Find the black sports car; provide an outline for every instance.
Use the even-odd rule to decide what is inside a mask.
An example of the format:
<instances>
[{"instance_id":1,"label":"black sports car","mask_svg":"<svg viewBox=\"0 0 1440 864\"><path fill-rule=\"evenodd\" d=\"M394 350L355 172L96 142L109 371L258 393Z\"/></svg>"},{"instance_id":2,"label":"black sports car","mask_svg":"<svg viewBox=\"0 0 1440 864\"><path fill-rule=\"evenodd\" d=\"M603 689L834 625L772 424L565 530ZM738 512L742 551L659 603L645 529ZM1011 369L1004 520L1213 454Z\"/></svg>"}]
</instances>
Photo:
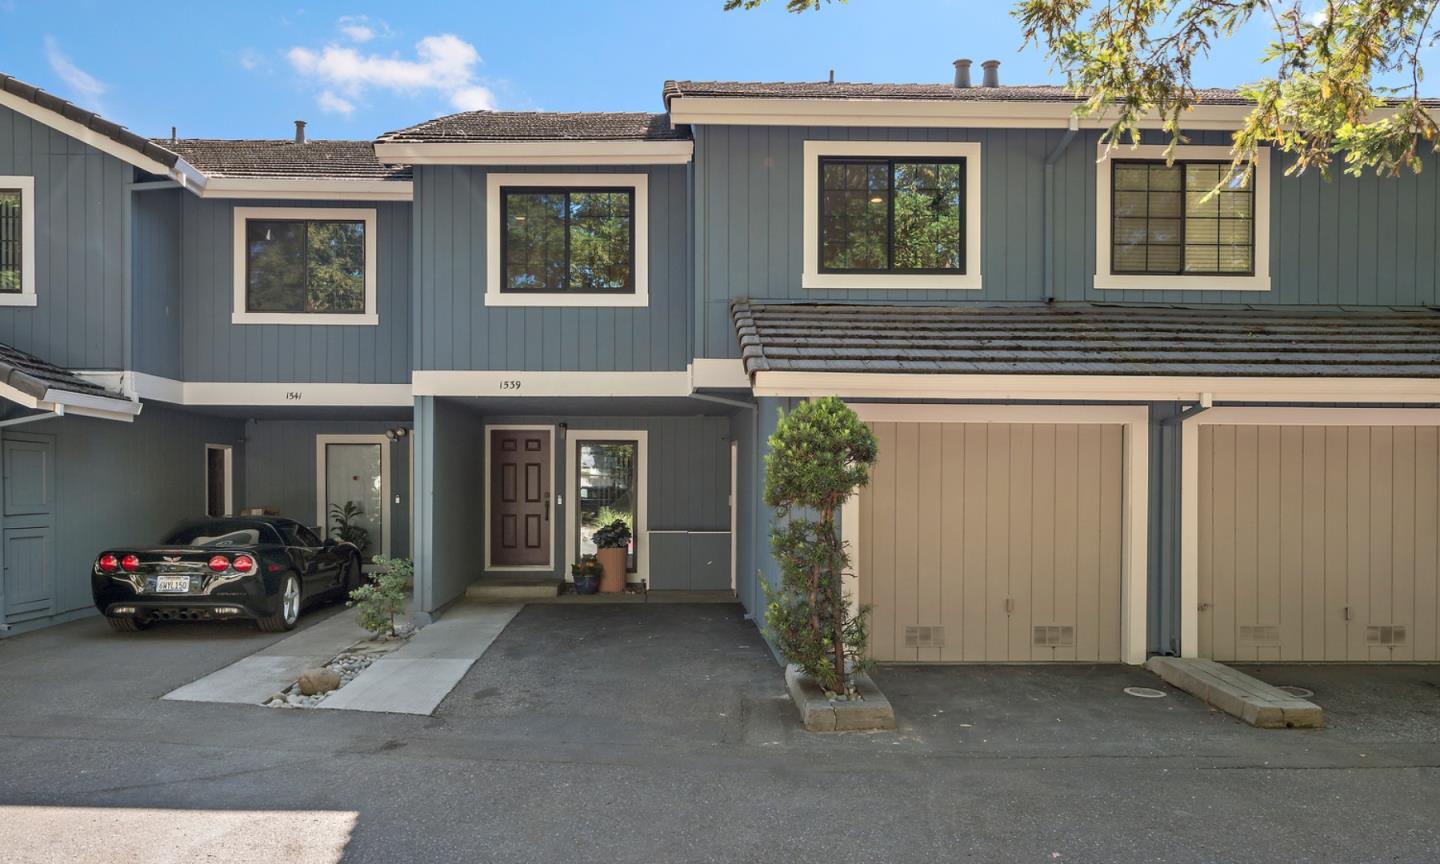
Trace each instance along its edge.
<instances>
[{"instance_id":1,"label":"black sports car","mask_svg":"<svg viewBox=\"0 0 1440 864\"><path fill-rule=\"evenodd\" d=\"M224 517L199 520L182 525L160 545L115 548L100 553L92 569L92 591L95 605L116 631L133 632L161 620L253 619L262 631L277 632L293 629L306 602L325 595L342 598L362 582L360 551L351 543L319 538L313 530L291 519L274 517Z\"/></svg>"}]
</instances>

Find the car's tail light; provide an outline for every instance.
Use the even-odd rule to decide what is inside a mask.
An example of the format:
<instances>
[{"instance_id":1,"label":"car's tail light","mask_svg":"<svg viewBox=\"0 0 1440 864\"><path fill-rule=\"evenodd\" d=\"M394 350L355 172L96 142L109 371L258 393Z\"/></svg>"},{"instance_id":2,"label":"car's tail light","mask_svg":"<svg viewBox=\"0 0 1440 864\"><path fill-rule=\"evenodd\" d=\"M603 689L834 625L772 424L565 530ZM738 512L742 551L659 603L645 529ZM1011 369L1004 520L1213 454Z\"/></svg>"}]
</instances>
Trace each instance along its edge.
<instances>
[{"instance_id":1,"label":"car's tail light","mask_svg":"<svg viewBox=\"0 0 1440 864\"><path fill-rule=\"evenodd\" d=\"M97 559L97 565L102 572L109 573L115 572L119 566L119 560L113 553L104 553Z\"/></svg>"},{"instance_id":2,"label":"car's tail light","mask_svg":"<svg viewBox=\"0 0 1440 864\"><path fill-rule=\"evenodd\" d=\"M123 569L128 572L133 572L138 569L141 560L133 553L128 553L120 559L120 564Z\"/></svg>"},{"instance_id":3,"label":"car's tail light","mask_svg":"<svg viewBox=\"0 0 1440 864\"><path fill-rule=\"evenodd\" d=\"M255 568L255 562L253 558L244 554L236 556L231 565L235 570L241 573L249 573Z\"/></svg>"},{"instance_id":4,"label":"car's tail light","mask_svg":"<svg viewBox=\"0 0 1440 864\"><path fill-rule=\"evenodd\" d=\"M208 562L209 569L216 572L224 572L230 565L230 560L222 555L215 555L210 558Z\"/></svg>"}]
</instances>

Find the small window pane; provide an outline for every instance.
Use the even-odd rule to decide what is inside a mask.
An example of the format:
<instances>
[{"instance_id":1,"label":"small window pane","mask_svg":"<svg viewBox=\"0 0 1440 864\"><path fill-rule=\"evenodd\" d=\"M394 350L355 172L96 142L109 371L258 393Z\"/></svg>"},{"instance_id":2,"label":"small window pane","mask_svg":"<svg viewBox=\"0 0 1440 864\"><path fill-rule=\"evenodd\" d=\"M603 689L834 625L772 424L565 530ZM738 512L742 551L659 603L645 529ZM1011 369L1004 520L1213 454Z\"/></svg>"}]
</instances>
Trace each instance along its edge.
<instances>
[{"instance_id":1,"label":"small window pane","mask_svg":"<svg viewBox=\"0 0 1440 864\"><path fill-rule=\"evenodd\" d=\"M1133 190L1144 191L1149 188L1149 169L1146 165L1126 164L1117 164L1114 168L1114 178L1115 188L1119 190Z\"/></svg>"},{"instance_id":2,"label":"small window pane","mask_svg":"<svg viewBox=\"0 0 1440 864\"><path fill-rule=\"evenodd\" d=\"M1253 250L1249 245L1219 246L1219 271L1224 272L1250 272L1253 268Z\"/></svg>"},{"instance_id":3,"label":"small window pane","mask_svg":"<svg viewBox=\"0 0 1440 864\"><path fill-rule=\"evenodd\" d=\"M1112 203L1115 217L1143 217L1147 215L1149 203L1149 196L1144 191L1126 191L1117 189Z\"/></svg>"},{"instance_id":4,"label":"small window pane","mask_svg":"<svg viewBox=\"0 0 1440 864\"><path fill-rule=\"evenodd\" d=\"M570 279L569 290L583 293L623 292L631 289L632 264L630 194L625 192L587 192L577 191L570 194Z\"/></svg>"},{"instance_id":5,"label":"small window pane","mask_svg":"<svg viewBox=\"0 0 1440 864\"><path fill-rule=\"evenodd\" d=\"M1187 246L1185 252L1185 270L1195 272L1216 272L1218 268L1218 249L1213 246Z\"/></svg>"},{"instance_id":6,"label":"small window pane","mask_svg":"<svg viewBox=\"0 0 1440 864\"><path fill-rule=\"evenodd\" d=\"M1180 272L1181 246L1153 246L1147 247L1147 268L1149 272L1174 274Z\"/></svg>"},{"instance_id":7,"label":"small window pane","mask_svg":"<svg viewBox=\"0 0 1440 864\"><path fill-rule=\"evenodd\" d=\"M0 293L20 293L22 289L22 272L25 264L22 260L22 193L18 190L0 189Z\"/></svg>"},{"instance_id":8,"label":"small window pane","mask_svg":"<svg viewBox=\"0 0 1440 864\"><path fill-rule=\"evenodd\" d=\"M1152 164L1149 168L1149 189L1156 191L1179 191L1182 187L1182 177L1180 166L1174 165Z\"/></svg>"},{"instance_id":9,"label":"small window pane","mask_svg":"<svg viewBox=\"0 0 1440 864\"><path fill-rule=\"evenodd\" d=\"M1179 244L1181 240L1181 221L1177 219L1159 219L1151 218L1148 223L1147 242L1153 245L1164 245Z\"/></svg>"},{"instance_id":10,"label":"small window pane","mask_svg":"<svg viewBox=\"0 0 1440 864\"><path fill-rule=\"evenodd\" d=\"M1253 196L1249 191L1237 192L1227 192L1220 193L1219 197L1220 201L1219 210L1221 216L1230 217L1251 217Z\"/></svg>"},{"instance_id":11,"label":"small window pane","mask_svg":"<svg viewBox=\"0 0 1440 864\"><path fill-rule=\"evenodd\" d=\"M365 227L363 222L317 222L298 220L246 220L247 280L246 310L251 312L352 314L365 312Z\"/></svg>"},{"instance_id":12,"label":"small window pane","mask_svg":"<svg viewBox=\"0 0 1440 864\"><path fill-rule=\"evenodd\" d=\"M564 193L528 193L508 192L505 199L506 279L504 290L514 292L563 292L566 269L565 254L565 234L566 206Z\"/></svg>"}]
</instances>

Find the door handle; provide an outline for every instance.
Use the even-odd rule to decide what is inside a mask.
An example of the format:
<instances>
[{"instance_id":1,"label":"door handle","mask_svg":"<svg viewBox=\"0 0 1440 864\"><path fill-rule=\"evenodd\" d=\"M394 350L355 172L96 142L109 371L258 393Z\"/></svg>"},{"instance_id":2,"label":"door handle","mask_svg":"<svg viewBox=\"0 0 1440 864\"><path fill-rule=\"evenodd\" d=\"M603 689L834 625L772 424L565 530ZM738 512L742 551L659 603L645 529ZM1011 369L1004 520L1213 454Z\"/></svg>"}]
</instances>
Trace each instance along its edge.
<instances>
[{"instance_id":1,"label":"door handle","mask_svg":"<svg viewBox=\"0 0 1440 864\"><path fill-rule=\"evenodd\" d=\"M548 492L543 495L544 501L544 518L546 522L550 521L550 510L551 504L550 499L550 495Z\"/></svg>"}]
</instances>

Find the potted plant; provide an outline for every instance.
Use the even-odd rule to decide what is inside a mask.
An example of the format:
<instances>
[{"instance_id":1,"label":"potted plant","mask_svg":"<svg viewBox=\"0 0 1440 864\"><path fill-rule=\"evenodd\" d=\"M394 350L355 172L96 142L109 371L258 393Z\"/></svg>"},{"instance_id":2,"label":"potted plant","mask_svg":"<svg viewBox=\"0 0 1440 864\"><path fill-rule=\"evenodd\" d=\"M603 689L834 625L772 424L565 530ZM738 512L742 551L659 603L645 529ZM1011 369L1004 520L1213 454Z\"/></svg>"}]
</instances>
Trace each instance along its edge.
<instances>
[{"instance_id":1,"label":"potted plant","mask_svg":"<svg viewBox=\"0 0 1440 864\"><path fill-rule=\"evenodd\" d=\"M603 571L598 589L603 593L619 593L624 591L626 581L628 550L632 537L631 529L624 519L617 519L596 530L592 538L597 548L597 557Z\"/></svg>"},{"instance_id":2,"label":"potted plant","mask_svg":"<svg viewBox=\"0 0 1440 864\"><path fill-rule=\"evenodd\" d=\"M595 555L583 555L579 562L571 564L571 572L575 593L581 595L589 595L594 594L598 591L602 568Z\"/></svg>"}]
</instances>

